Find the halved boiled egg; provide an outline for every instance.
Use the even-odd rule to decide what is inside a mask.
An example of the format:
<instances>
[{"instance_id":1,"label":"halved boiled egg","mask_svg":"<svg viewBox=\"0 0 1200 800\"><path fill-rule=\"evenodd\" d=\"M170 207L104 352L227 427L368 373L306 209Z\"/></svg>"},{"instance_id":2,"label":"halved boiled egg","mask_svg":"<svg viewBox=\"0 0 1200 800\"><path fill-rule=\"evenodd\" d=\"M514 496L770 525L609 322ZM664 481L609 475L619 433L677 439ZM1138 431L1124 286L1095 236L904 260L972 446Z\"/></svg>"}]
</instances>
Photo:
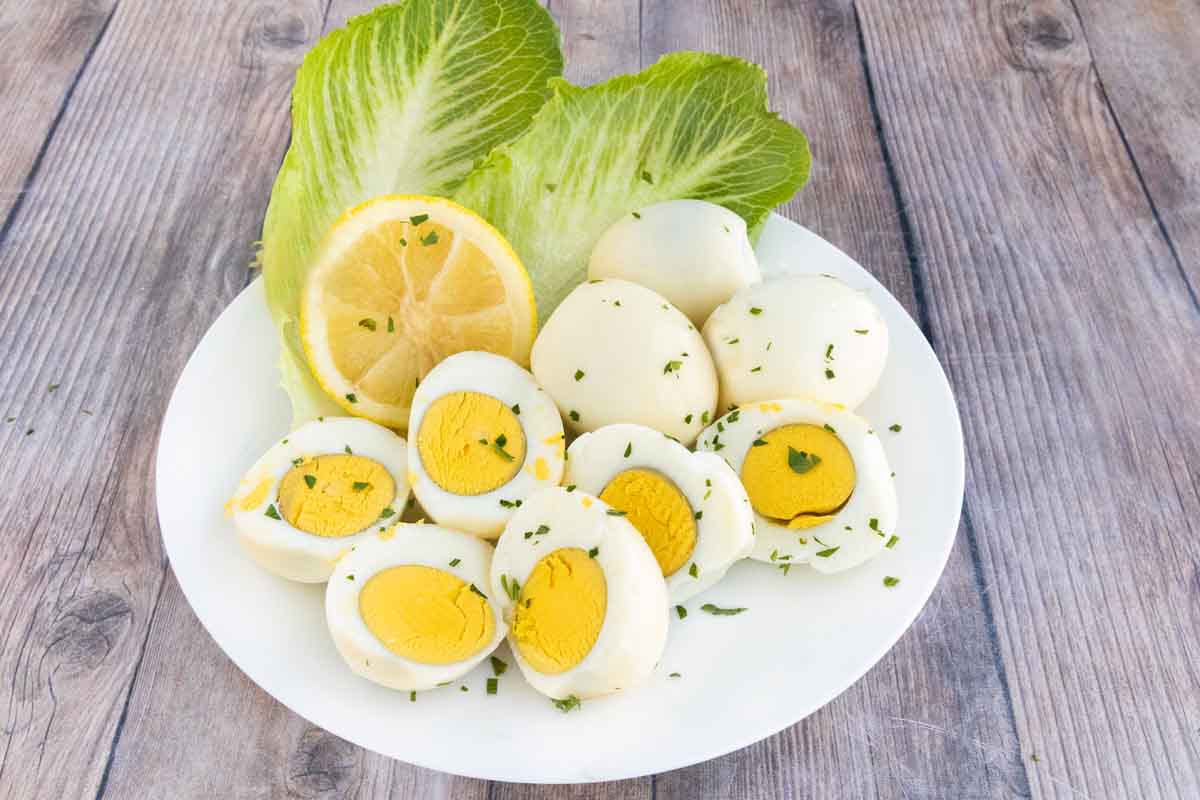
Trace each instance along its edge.
<instances>
[{"instance_id":1,"label":"halved boiled egg","mask_svg":"<svg viewBox=\"0 0 1200 800\"><path fill-rule=\"evenodd\" d=\"M440 524L488 538L497 537L514 510L535 490L560 484L564 469L565 444L562 420L553 400L538 386L532 375L507 358L483 352L462 352L445 359L426 376L413 397L409 431L413 444L408 451L408 467L413 490L422 507Z\"/></svg>"},{"instance_id":2,"label":"halved boiled egg","mask_svg":"<svg viewBox=\"0 0 1200 800\"><path fill-rule=\"evenodd\" d=\"M227 509L232 515L240 543L262 567L284 578L305 582L325 582L341 555L403 510L409 494L406 441L390 430L361 418L327 417L300 426L265 453L245 475Z\"/></svg>"},{"instance_id":3,"label":"halved boiled egg","mask_svg":"<svg viewBox=\"0 0 1200 800\"><path fill-rule=\"evenodd\" d=\"M326 622L339 653L356 674L390 688L413 691L428 689L463 676L494 651L508 632L496 602L487 595L493 549L490 544L471 535L433 525L401 523L368 537L337 563L325 593Z\"/></svg>"},{"instance_id":4,"label":"halved boiled egg","mask_svg":"<svg viewBox=\"0 0 1200 800\"><path fill-rule=\"evenodd\" d=\"M652 551L623 513L584 491L552 487L532 494L510 519L496 547L491 574L491 590L510 626L509 640L521 672L534 689L556 700L594 697L634 686L648 677L662 656L668 629L668 591Z\"/></svg>"},{"instance_id":5,"label":"halved boiled egg","mask_svg":"<svg viewBox=\"0 0 1200 800\"><path fill-rule=\"evenodd\" d=\"M752 558L781 565L808 563L820 573L838 572L864 562L882 551L895 530L899 509L893 479L882 444L866 420L838 405L800 399L784 399L747 404L727 414L703 432L697 447L720 454L740 476L756 516L756 534Z\"/></svg>"},{"instance_id":6,"label":"halved boiled egg","mask_svg":"<svg viewBox=\"0 0 1200 800\"><path fill-rule=\"evenodd\" d=\"M694 453L658 431L639 425L617 423L580 436L569 448L566 483L593 495L622 511L647 542L666 581L672 602L681 602L718 582L734 562L749 555L754 545L754 518L747 495L735 473L720 457L710 453Z\"/></svg>"}]
</instances>

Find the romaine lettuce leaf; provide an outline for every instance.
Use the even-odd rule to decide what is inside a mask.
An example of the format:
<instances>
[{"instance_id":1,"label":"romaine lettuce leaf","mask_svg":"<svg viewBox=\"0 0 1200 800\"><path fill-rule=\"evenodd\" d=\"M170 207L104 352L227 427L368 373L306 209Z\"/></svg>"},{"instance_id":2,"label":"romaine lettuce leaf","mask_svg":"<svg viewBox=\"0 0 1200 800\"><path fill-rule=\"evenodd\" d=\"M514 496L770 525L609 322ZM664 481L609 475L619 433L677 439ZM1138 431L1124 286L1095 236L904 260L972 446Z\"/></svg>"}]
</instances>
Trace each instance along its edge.
<instances>
[{"instance_id":1,"label":"romaine lettuce leaf","mask_svg":"<svg viewBox=\"0 0 1200 800\"><path fill-rule=\"evenodd\" d=\"M292 95L293 138L275 183L264 223L261 254L267 301L283 341L282 379L293 403L294 425L321 414L343 413L316 385L303 355L298 333L300 293L318 242L345 209L385 192L449 195L478 161L494 147L520 135L549 95L548 81L562 73L558 27L535 0L410 0L402 4L382 6L324 37L304 59Z\"/></svg>"},{"instance_id":2,"label":"romaine lettuce leaf","mask_svg":"<svg viewBox=\"0 0 1200 800\"><path fill-rule=\"evenodd\" d=\"M591 248L608 226L624 215L653 202L691 197L723 205L743 217L754 236L773 207L787 201L807 180L811 160L806 136L767 110L766 75L760 67L733 57L691 52L669 54L644 71L583 89L555 79L553 97L540 111L528 131L511 144L499 147L460 187L453 197L491 221L510 241L531 275L540 315L544 319L583 278Z\"/></svg>"}]
</instances>

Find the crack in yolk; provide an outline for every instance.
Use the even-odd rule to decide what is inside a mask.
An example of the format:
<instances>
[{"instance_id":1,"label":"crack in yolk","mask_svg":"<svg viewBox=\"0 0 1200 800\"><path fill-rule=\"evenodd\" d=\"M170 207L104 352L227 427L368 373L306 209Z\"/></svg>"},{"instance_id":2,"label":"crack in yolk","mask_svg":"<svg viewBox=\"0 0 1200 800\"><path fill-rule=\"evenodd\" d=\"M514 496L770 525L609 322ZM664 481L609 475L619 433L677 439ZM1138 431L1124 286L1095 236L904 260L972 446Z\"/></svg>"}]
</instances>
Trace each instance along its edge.
<instances>
[{"instance_id":1,"label":"crack in yolk","mask_svg":"<svg viewBox=\"0 0 1200 800\"><path fill-rule=\"evenodd\" d=\"M381 570L368 580L359 593L359 611L365 625L388 650L402 657L422 664L445 665L469 658L491 643L495 632L494 616L486 600L470 589L467 583L446 571L422 565L400 565Z\"/></svg>"},{"instance_id":2,"label":"crack in yolk","mask_svg":"<svg viewBox=\"0 0 1200 800\"><path fill-rule=\"evenodd\" d=\"M617 509L626 512L626 517L640 533L650 547L665 577L669 577L685 565L693 553L697 539L697 527L693 510L683 494L676 485L659 472L647 469L637 468L619 473L602 491L599 498Z\"/></svg>"},{"instance_id":3,"label":"crack in yolk","mask_svg":"<svg viewBox=\"0 0 1200 800\"><path fill-rule=\"evenodd\" d=\"M424 416L417 437L418 451L425 471L436 485L451 494L469 496L485 494L507 484L521 470L526 454L526 442L523 429L515 413L507 406L495 398L481 393L463 391L444 395L431 404Z\"/></svg>"},{"instance_id":4,"label":"crack in yolk","mask_svg":"<svg viewBox=\"0 0 1200 800\"><path fill-rule=\"evenodd\" d=\"M766 444L750 448L742 467L741 477L753 508L765 517L773 518L793 529L807 529L826 523L846 504L854 489L856 481L855 465L849 451L836 435L823 427L807 424L793 424L773 429L760 437ZM795 464L789 457L789 450L815 457Z\"/></svg>"},{"instance_id":5,"label":"crack in yolk","mask_svg":"<svg viewBox=\"0 0 1200 800\"><path fill-rule=\"evenodd\" d=\"M322 537L344 537L360 532L375 522L395 498L395 482L385 467L372 459L355 455L331 454L307 458L287 472L279 484L278 501L283 518L294 528Z\"/></svg>"},{"instance_id":6,"label":"crack in yolk","mask_svg":"<svg viewBox=\"0 0 1200 800\"><path fill-rule=\"evenodd\" d=\"M582 662L596 642L604 621L607 607L607 587L604 573L597 561L581 548L560 548L541 558L529 574L517 600L511 632L522 657L529 666L543 674L561 674Z\"/></svg>"}]
</instances>

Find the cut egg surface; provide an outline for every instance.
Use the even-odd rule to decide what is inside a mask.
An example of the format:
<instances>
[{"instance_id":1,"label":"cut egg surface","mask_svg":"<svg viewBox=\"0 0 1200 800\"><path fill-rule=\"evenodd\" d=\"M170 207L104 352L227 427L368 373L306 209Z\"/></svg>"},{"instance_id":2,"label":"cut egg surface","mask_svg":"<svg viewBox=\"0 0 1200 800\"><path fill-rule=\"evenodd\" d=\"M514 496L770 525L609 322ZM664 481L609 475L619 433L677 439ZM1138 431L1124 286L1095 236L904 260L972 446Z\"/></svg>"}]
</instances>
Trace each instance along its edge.
<instances>
[{"instance_id":1,"label":"cut egg surface","mask_svg":"<svg viewBox=\"0 0 1200 800\"><path fill-rule=\"evenodd\" d=\"M719 375L721 388L720 409L783 397L808 397L854 409L876 388L885 366L889 345L888 329L878 309L868 295L831 276L812 274L779 278L744 288L715 310L704 325L703 333Z\"/></svg>"},{"instance_id":2,"label":"cut egg surface","mask_svg":"<svg viewBox=\"0 0 1200 800\"><path fill-rule=\"evenodd\" d=\"M578 489L554 488L536 492L513 514L497 544L491 572L491 593L499 601L510 628L509 639L516 661L528 683L537 691L556 700L597 697L645 682L662 656L668 629L668 592L656 559L643 538L623 514L597 498Z\"/></svg>"},{"instance_id":3,"label":"cut egg surface","mask_svg":"<svg viewBox=\"0 0 1200 800\"><path fill-rule=\"evenodd\" d=\"M465 352L450 356L433 369L415 391L408 431L412 442L408 452L409 480L422 507L437 523L487 538L497 537L512 513L534 490L560 484L564 470L565 446L563 423L553 400L538 385L531 374L507 358L483 352Z\"/></svg>"},{"instance_id":4,"label":"cut egg surface","mask_svg":"<svg viewBox=\"0 0 1200 800\"><path fill-rule=\"evenodd\" d=\"M247 472L228 506L241 544L259 565L280 577L303 582L321 582L327 580L338 559L365 537L398 519L409 497L407 445L404 439L390 430L361 418L327 417L301 425L265 453Z\"/></svg>"},{"instance_id":5,"label":"cut egg surface","mask_svg":"<svg viewBox=\"0 0 1200 800\"><path fill-rule=\"evenodd\" d=\"M712 360L700 334L687 317L656 292L622 279L588 281L574 289L558 306L535 341L531 357L533 374L553 397L572 432L585 432L618 422L642 424L671 435L690 445L715 410L718 391L717 379Z\"/></svg>"},{"instance_id":6,"label":"cut egg surface","mask_svg":"<svg viewBox=\"0 0 1200 800\"><path fill-rule=\"evenodd\" d=\"M507 631L497 603L487 595L493 548L489 543L471 535L434 525L401 523L373 533L338 562L325 591L326 622L337 649L351 670L370 681L398 690L419 691L462 677L496 649Z\"/></svg>"},{"instance_id":7,"label":"cut egg surface","mask_svg":"<svg viewBox=\"0 0 1200 800\"><path fill-rule=\"evenodd\" d=\"M793 398L747 404L723 416L701 434L698 449L719 454L740 477L754 511L756 531L752 558L781 566L806 563L822 573L838 572L865 562L881 552L895 532L898 515L898 503L891 471L880 440L865 419L837 405Z\"/></svg>"},{"instance_id":8,"label":"cut egg surface","mask_svg":"<svg viewBox=\"0 0 1200 800\"><path fill-rule=\"evenodd\" d=\"M715 453L693 452L659 432L639 425L617 423L580 436L569 446L566 482L620 510L646 540L666 581L671 602L680 603L718 582L734 562L749 556L754 544L754 518L746 492L734 471Z\"/></svg>"}]
</instances>

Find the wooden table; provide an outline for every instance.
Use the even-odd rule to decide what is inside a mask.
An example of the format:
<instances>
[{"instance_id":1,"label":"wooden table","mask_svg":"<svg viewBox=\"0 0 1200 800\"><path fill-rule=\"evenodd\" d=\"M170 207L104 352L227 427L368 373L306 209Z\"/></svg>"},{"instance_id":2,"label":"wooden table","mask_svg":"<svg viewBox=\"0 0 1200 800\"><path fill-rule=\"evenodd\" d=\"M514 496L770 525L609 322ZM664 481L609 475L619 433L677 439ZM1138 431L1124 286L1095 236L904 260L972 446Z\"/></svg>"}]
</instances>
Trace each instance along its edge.
<instances>
[{"instance_id":1,"label":"wooden table","mask_svg":"<svg viewBox=\"0 0 1200 800\"><path fill-rule=\"evenodd\" d=\"M685 770L609 785L543 788L462 780L374 756L306 723L252 685L210 641L184 600L163 553L154 508L153 461L159 423L176 377L202 332L253 275L248 268L275 172L288 142L289 84L307 48L373 0L0 0L0 30L0 532L0 797L573 797L1200 798L1200 16L1196 0L898 0L726 1L552 0L551 9L563 30L569 77L585 83L650 63L663 52L694 47L746 56L770 70L773 106L810 135L816 160L811 183L783 212L831 239L873 271L918 319L948 371L961 407L967 443L968 491L962 526L944 578L918 621L886 658L851 689L801 724L744 750Z\"/></svg>"}]
</instances>

